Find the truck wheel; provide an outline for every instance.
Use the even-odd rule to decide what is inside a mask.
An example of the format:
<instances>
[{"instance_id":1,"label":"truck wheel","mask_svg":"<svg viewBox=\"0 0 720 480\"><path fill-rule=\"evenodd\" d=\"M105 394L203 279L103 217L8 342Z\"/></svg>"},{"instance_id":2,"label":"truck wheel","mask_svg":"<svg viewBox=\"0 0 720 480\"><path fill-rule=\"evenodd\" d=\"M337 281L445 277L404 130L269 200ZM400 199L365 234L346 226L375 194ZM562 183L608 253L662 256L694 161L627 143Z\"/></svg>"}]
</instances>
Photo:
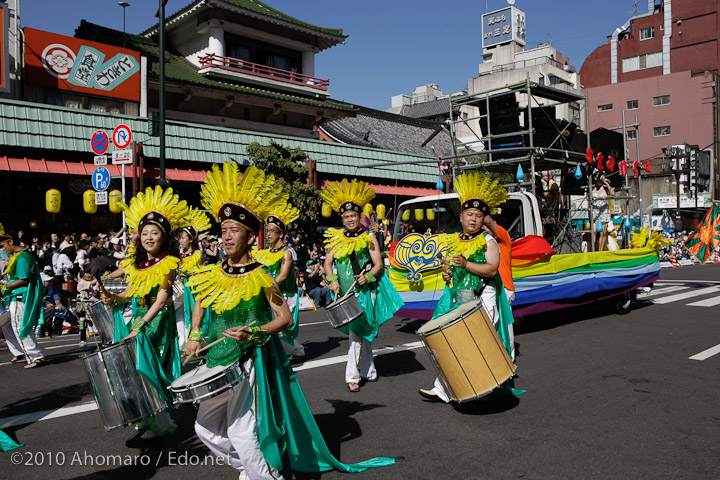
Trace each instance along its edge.
<instances>
[{"instance_id":1,"label":"truck wheel","mask_svg":"<svg viewBox=\"0 0 720 480\"><path fill-rule=\"evenodd\" d=\"M635 293L627 292L622 295L617 297L614 301L614 311L618 314L626 314L630 312L632 308L632 303L635 298Z\"/></svg>"}]
</instances>

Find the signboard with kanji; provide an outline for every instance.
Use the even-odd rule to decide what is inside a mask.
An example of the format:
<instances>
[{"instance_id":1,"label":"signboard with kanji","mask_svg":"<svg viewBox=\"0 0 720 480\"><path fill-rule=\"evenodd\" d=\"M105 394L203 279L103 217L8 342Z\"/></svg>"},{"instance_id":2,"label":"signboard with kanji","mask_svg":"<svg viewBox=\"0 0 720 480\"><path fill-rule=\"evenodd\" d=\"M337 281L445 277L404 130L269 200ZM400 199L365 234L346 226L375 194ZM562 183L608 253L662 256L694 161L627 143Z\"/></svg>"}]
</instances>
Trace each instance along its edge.
<instances>
[{"instance_id":1,"label":"signboard with kanji","mask_svg":"<svg viewBox=\"0 0 720 480\"><path fill-rule=\"evenodd\" d=\"M482 15L482 42L483 48L498 45L515 41L521 45L525 45L525 13L514 7L507 7L500 10L487 13Z\"/></svg>"},{"instance_id":2,"label":"signboard with kanji","mask_svg":"<svg viewBox=\"0 0 720 480\"><path fill-rule=\"evenodd\" d=\"M134 101L140 101L140 56L139 52L99 43L55 34L30 28L25 28L25 78L28 83L59 89Z\"/></svg>"}]
</instances>

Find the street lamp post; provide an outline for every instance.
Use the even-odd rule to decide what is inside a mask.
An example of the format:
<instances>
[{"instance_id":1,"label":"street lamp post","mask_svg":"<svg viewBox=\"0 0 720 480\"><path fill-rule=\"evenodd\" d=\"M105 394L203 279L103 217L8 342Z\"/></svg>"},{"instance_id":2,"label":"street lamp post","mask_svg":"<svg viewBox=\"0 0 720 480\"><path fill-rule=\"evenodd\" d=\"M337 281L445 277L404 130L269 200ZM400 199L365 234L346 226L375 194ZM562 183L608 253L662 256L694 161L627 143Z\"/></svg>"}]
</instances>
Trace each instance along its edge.
<instances>
[{"instance_id":1,"label":"street lamp post","mask_svg":"<svg viewBox=\"0 0 720 480\"><path fill-rule=\"evenodd\" d=\"M713 165L711 181L711 196L713 200L716 200L719 194L718 189L720 187L717 183L716 179L719 172L720 163L718 159L718 152L720 149L719 132L718 134L720 119L720 86L717 81L720 80L720 75L714 71L707 70L703 73L706 77L713 76L713 158Z\"/></svg>"},{"instance_id":2,"label":"street lamp post","mask_svg":"<svg viewBox=\"0 0 720 480\"><path fill-rule=\"evenodd\" d=\"M126 8L130 6L131 4L125 1L121 1L117 4L123 8L123 48L125 48L125 39L126 25L126 21L125 23L126 17L125 12Z\"/></svg>"}]
</instances>

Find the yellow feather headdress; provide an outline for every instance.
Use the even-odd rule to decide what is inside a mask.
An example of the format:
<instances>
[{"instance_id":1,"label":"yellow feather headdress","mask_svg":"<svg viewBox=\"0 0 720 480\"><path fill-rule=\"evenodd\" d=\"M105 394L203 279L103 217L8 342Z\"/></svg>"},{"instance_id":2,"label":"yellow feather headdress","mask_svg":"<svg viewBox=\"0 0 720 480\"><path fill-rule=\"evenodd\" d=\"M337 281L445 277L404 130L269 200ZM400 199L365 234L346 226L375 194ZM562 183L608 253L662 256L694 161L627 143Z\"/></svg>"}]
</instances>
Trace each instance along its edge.
<instances>
[{"instance_id":1,"label":"yellow feather headdress","mask_svg":"<svg viewBox=\"0 0 720 480\"><path fill-rule=\"evenodd\" d=\"M129 227L139 231L147 224L153 224L161 228L167 237L174 229L181 228L187 225L189 209L186 202L180 199L178 195L173 193L172 187L164 190L159 186L146 188L145 192L140 192L130 200L130 204L122 206L126 214L126 221Z\"/></svg>"},{"instance_id":2,"label":"yellow feather headdress","mask_svg":"<svg viewBox=\"0 0 720 480\"><path fill-rule=\"evenodd\" d=\"M12 239L12 236L8 234L5 233L4 225L0 224L0 242L3 241L7 240Z\"/></svg>"},{"instance_id":3,"label":"yellow feather headdress","mask_svg":"<svg viewBox=\"0 0 720 480\"><path fill-rule=\"evenodd\" d=\"M374 189L368 188L369 183L355 179L350 182L344 178L339 186L337 182L332 182L322 190L321 195L324 200L333 210L338 211L341 215L349 210L354 211L360 215L363 211L364 206L375 198L375 193Z\"/></svg>"},{"instance_id":4,"label":"yellow feather headdress","mask_svg":"<svg viewBox=\"0 0 720 480\"><path fill-rule=\"evenodd\" d=\"M455 181L455 190L459 196L460 201L462 205L461 212L472 207L481 211L485 214L490 214L492 210L507 200L509 196L506 189L501 185L497 179L492 180L487 175L481 178L479 173L467 173L458 177Z\"/></svg>"},{"instance_id":5,"label":"yellow feather headdress","mask_svg":"<svg viewBox=\"0 0 720 480\"><path fill-rule=\"evenodd\" d=\"M196 208L190 207L187 219L187 226L181 227L193 240L197 237L200 232L207 230L211 227L210 219L206 213Z\"/></svg>"},{"instance_id":6,"label":"yellow feather headdress","mask_svg":"<svg viewBox=\"0 0 720 480\"><path fill-rule=\"evenodd\" d=\"M285 203L279 205L267 212L267 215L265 219L266 223L276 225L284 232L286 232L289 225L299 217L299 210L291 205L290 203Z\"/></svg>"},{"instance_id":7,"label":"yellow feather headdress","mask_svg":"<svg viewBox=\"0 0 720 480\"><path fill-rule=\"evenodd\" d=\"M239 166L235 163L226 162L221 168L216 164L207 175L201 188L201 198L202 204L216 219L221 224L227 221L233 221L241 224L252 231L257 232L260 226L260 219L265 217L267 213L277 208L288 200L288 195L282 191L282 185L276 182L274 175L269 175L254 166L250 166L240 178Z\"/></svg>"},{"instance_id":8,"label":"yellow feather headdress","mask_svg":"<svg viewBox=\"0 0 720 480\"><path fill-rule=\"evenodd\" d=\"M657 252L665 245L671 245L672 241L665 239L661 232L657 231L652 231L650 227L641 228L639 232L633 234L631 238L631 245L635 248L649 247Z\"/></svg>"}]
</instances>

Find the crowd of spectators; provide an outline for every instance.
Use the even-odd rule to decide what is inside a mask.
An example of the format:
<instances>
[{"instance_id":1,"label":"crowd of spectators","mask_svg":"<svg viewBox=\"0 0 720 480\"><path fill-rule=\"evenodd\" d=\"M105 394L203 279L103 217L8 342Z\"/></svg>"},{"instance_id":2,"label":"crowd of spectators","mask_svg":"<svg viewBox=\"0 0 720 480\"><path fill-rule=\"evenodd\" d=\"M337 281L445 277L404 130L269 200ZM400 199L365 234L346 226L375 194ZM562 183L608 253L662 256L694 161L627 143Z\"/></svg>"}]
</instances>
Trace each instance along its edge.
<instances>
[{"instance_id":1,"label":"crowd of spectators","mask_svg":"<svg viewBox=\"0 0 720 480\"><path fill-rule=\"evenodd\" d=\"M684 243L688 240L688 232L683 230L684 231L669 233L663 233L664 237L672 242L672 244L662 247L659 253L659 258L661 262L670 262L674 254L676 261L687 260L694 260L695 258L687 248Z\"/></svg>"}]
</instances>

